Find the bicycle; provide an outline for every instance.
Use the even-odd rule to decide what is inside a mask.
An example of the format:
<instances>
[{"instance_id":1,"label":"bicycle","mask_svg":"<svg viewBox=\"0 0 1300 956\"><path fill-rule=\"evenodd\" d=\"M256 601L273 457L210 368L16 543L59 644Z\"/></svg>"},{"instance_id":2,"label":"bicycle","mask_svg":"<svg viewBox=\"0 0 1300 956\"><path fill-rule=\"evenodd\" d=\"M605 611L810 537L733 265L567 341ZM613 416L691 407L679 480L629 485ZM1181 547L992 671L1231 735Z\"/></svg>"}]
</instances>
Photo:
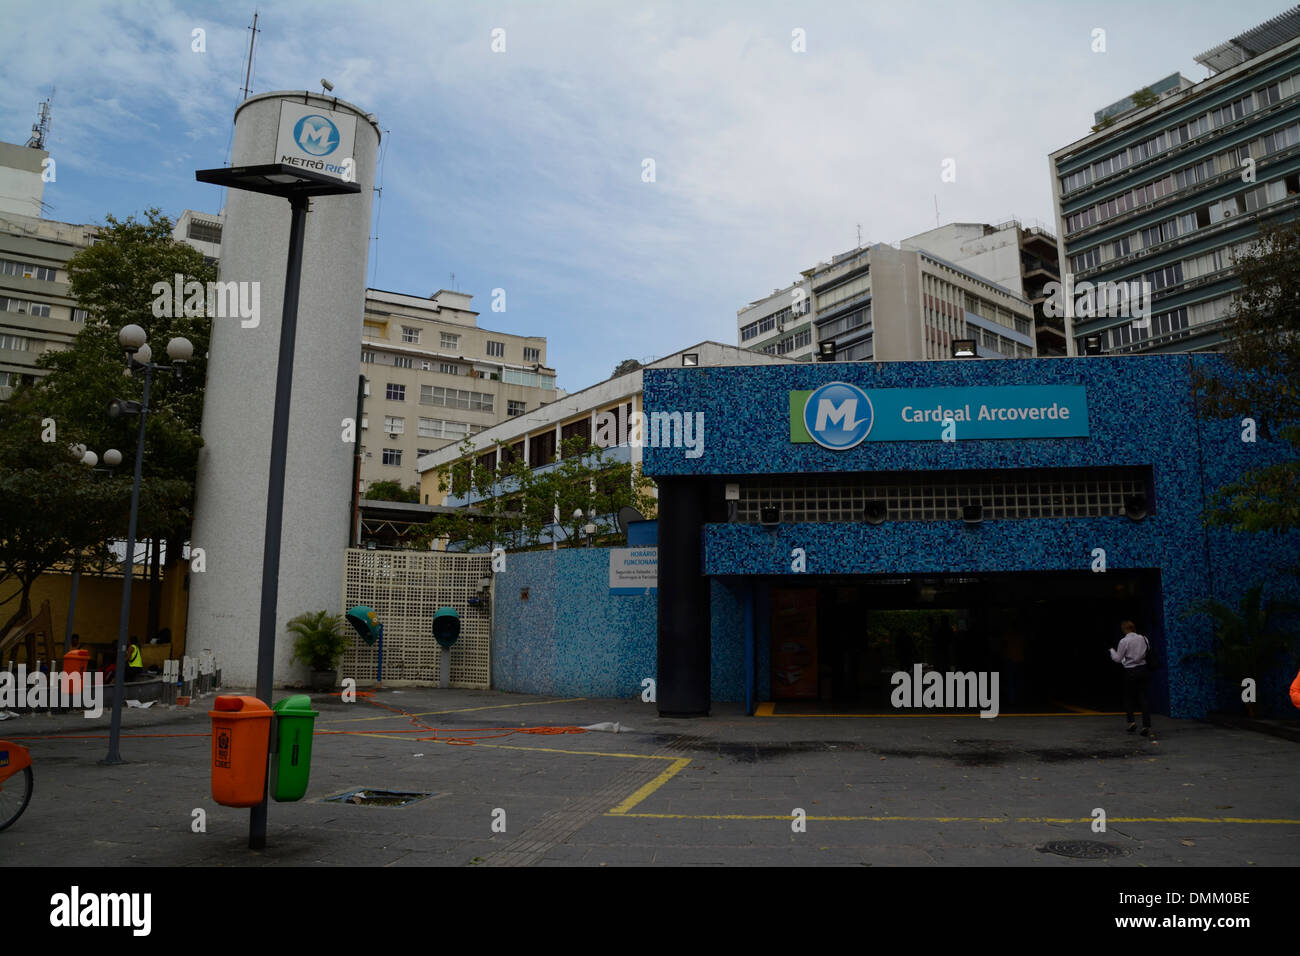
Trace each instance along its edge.
<instances>
[{"instance_id":1,"label":"bicycle","mask_svg":"<svg viewBox=\"0 0 1300 956\"><path fill-rule=\"evenodd\" d=\"M26 747L0 739L0 832L15 823L28 806L33 789L33 777L30 754Z\"/></svg>"}]
</instances>

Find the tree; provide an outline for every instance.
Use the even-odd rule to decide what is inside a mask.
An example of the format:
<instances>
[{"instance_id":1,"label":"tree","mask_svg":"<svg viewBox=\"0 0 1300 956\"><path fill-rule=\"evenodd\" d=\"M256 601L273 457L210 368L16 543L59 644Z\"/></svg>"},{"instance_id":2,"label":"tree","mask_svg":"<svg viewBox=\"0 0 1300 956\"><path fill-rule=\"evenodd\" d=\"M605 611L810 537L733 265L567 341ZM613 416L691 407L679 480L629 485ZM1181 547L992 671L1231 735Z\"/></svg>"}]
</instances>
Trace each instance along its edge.
<instances>
[{"instance_id":1,"label":"tree","mask_svg":"<svg viewBox=\"0 0 1300 956\"><path fill-rule=\"evenodd\" d=\"M70 481L66 489L69 514L82 516L101 535L125 537L130 488L130 470L137 444L138 419L129 415L113 421L105 413L110 398L141 400L144 375L124 376L124 354L116 336L123 325L134 324L144 327L157 361L166 363L165 345L174 336L184 336L194 344L194 354L180 379L166 373L154 373L146 431L138 532L143 539L183 541L191 526L210 323L207 315L155 315L156 283L173 286L176 276L205 285L216 278L216 269L196 250L171 238L172 222L156 209L149 209L142 223L132 216L121 222L109 214L95 244L77 253L68 262L70 294L88 314L85 325L68 350L44 352L36 363L49 373L14 393L6 439L19 457L0 460L0 480L6 480L19 498L5 505L19 509L51 506L51 492L25 484L20 473L26 467L56 466L54 459L42 458L23 445L32 423L22 424L23 415L54 419L60 447L79 441L101 454L112 446L122 451L124 486L110 480ZM40 556L84 535L61 534L48 515L46 524L29 527L22 577L45 561ZM122 507L111 510L116 523L102 527L89 519L108 508L102 497L116 488ZM155 631L161 592L155 566L150 595L150 632ZM59 475L81 474L63 469ZM45 545L35 544L44 533Z\"/></svg>"},{"instance_id":2,"label":"tree","mask_svg":"<svg viewBox=\"0 0 1300 956\"><path fill-rule=\"evenodd\" d=\"M0 635L31 616L30 591L37 578L73 553L98 546L127 519L131 482L128 476L97 473L80 463L68 445L79 439L78 432L55 429L56 441L44 442L49 420L34 389L20 389L10 401L0 406L0 583L17 588L0 599L0 607L19 599L0 631ZM188 490L182 481L162 480L142 488L141 505L162 510L175 506Z\"/></svg>"},{"instance_id":3,"label":"tree","mask_svg":"<svg viewBox=\"0 0 1300 956\"><path fill-rule=\"evenodd\" d=\"M1214 661L1217 675L1230 686L1239 689L1241 679L1252 678L1261 686L1266 675L1284 655L1295 647L1295 632L1284 621L1300 612L1300 605L1275 597L1265 602L1263 584L1257 584L1247 590L1240 600L1238 610L1218 600L1206 599L1195 602L1183 616L1206 615L1213 621L1215 644L1213 652L1200 652L1184 655L1183 660L1205 659ZM1254 705L1247 703L1247 710L1253 717Z\"/></svg>"},{"instance_id":4,"label":"tree","mask_svg":"<svg viewBox=\"0 0 1300 956\"><path fill-rule=\"evenodd\" d=\"M1134 92L1131 96L1132 100L1136 108L1146 108L1159 102L1159 96L1148 87L1145 87Z\"/></svg>"},{"instance_id":5,"label":"tree","mask_svg":"<svg viewBox=\"0 0 1300 956\"><path fill-rule=\"evenodd\" d=\"M414 484L403 489L399 481L393 480L371 482L366 491L365 498L369 500L418 503L420 495L419 486Z\"/></svg>"},{"instance_id":6,"label":"tree","mask_svg":"<svg viewBox=\"0 0 1300 956\"><path fill-rule=\"evenodd\" d=\"M508 446L497 443L497 467L468 439L460 445L461 458L439 469L439 489L478 503L435 517L420 530L425 539L442 539L470 550L499 547L509 550L533 547L542 542L558 508L560 520L557 530L568 544L582 543L584 525L595 522L598 536L613 533L616 513L627 505L649 514L654 508L653 482L629 463L611 461L606 450L577 435L561 443L561 459L548 469L533 468L510 457ZM579 508L584 513L580 519L572 517Z\"/></svg>"},{"instance_id":7,"label":"tree","mask_svg":"<svg viewBox=\"0 0 1300 956\"><path fill-rule=\"evenodd\" d=\"M1226 376L1201 375L1197 389L1207 401L1206 409L1215 417L1253 418L1262 434L1279 438L1292 448L1286 461L1249 471L1238 480L1217 490L1212 496L1207 523L1249 532L1267 531L1283 532L1300 527L1300 460L1294 449L1300 448L1300 219L1289 223L1265 225L1248 255L1238 260L1235 274L1241 285L1224 331L1229 338L1222 351L1231 369Z\"/></svg>"}]
</instances>

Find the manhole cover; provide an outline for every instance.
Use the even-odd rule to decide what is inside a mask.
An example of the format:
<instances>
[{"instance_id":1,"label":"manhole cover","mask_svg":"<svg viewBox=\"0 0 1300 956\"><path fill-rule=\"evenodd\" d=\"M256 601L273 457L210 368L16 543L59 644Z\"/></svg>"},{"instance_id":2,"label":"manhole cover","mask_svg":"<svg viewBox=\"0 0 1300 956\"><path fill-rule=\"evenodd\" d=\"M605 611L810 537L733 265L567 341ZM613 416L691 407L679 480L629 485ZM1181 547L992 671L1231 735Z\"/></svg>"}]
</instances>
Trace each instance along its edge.
<instances>
[{"instance_id":1,"label":"manhole cover","mask_svg":"<svg viewBox=\"0 0 1300 956\"><path fill-rule=\"evenodd\" d=\"M1096 860L1127 856L1130 851L1122 847L1097 841L1083 840L1057 841L1050 842L1039 848L1039 852L1051 853L1073 859Z\"/></svg>"},{"instance_id":2,"label":"manhole cover","mask_svg":"<svg viewBox=\"0 0 1300 956\"><path fill-rule=\"evenodd\" d=\"M420 792L398 791L368 788L361 788L325 798L323 802L334 802L360 806L400 808L438 794L431 792Z\"/></svg>"}]
</instances>

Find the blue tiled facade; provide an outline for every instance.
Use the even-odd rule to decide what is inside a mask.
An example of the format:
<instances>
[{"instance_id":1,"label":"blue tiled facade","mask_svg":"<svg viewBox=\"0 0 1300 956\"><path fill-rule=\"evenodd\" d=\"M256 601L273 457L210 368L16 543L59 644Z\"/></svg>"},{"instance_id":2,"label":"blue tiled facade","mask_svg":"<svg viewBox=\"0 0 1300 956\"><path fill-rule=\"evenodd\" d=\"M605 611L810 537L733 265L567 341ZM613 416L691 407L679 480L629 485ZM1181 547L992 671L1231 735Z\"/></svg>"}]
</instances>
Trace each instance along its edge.
<instances>
[{"instance_id":1,"label":"blue tiled facade","mask_svg":"<svg viewBox=\"0 0 1300 956\"><path fill-rule=\"evenodd\" d=\"M755 575L790 575L789 553L796 545L807 552L807 574L887 574L1089 570L1095 548L1105 549L1107 569L1159 569L1167 683L1159 692L1174 717L1197 717L1220 705L1207 668L1181 664L1183 654L1211 648L1209 621L1183 614L1193 601L1210 595L1233 605L1250 585L1268 581L1271 593L1294 595L1294 580L1281 569L1300 563L1300 536L1245 535L1203 527L1201 517L1208 494L1252 468L1279 460L1288 452L1279 441L1242 442L1240 421L1209 420L1198 416L1193 382L1196 371L1223 369L1219 357L1202 355L1151 355L1119 358L903 363L839 363L717 368L647 369L644 373L645 412L703 412L705 426L703 455L690 459L679 448L645 448L645 472L652 476L707 477L865 472L1149 466L1153 475L1151 514L1138 523L1123 517L988 521L973 529L956 522L888 522L878 527L845 523L785 524L774 530L751 524L706 523L701 536L703 572L711 577L711 687L715 701L744 698L743 587ZM788 392L811 389L838 380L866 389L1043 385L1080 385L1086 390L1090 433L1080 438L979 440L935 441L865 442L845 452L791 441ZM758 661L758 675L766 675L766 660ZM766 640L755 641L763 658ZM654 608L646 609L652 631Z\"/></svg>"},{"instance_id":2,"label":"blue tiled facade","mask_svg":"<svg viewBox=\"0 0 1300 956\"><path fill-rule=\"evenodd\" d=\"M629 698L640 695L642 678L656 676L656 600L654 595L610 595L608 549L571 548L556 550L508 554L506 568L495 575L493 616L492 687L510 692L548 695ZM523 588L528 588L527 600L520 597Z\"/></svg>"}]
</instances>

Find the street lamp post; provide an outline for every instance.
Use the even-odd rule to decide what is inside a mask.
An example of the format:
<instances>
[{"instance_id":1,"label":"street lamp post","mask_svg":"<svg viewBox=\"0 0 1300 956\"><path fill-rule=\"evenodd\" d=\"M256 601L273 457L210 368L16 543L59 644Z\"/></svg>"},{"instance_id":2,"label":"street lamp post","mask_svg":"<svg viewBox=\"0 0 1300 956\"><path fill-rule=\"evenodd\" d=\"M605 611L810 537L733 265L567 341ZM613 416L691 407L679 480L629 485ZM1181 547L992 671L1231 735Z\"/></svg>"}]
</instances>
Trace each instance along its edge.
<instances>
[{"instance_id":1,"label":"street lamp post","mask_svg":"<svg viewBox=\"0 0 1300 956\"><path fill-rule=\"evenodd\" d=\"M82 558L82 549L78 548L74 561L70 585L69 606L65 630L65 640L64 653L66 654L71 648L72 637L75 630L75 618ZM81 462L96 472L110 471L121 463L121 454L118 450L110 448L105 453L103 461L109 467L103 469L95 467L99 460L96 454L79 446L83 452L80 458Z\"/></svg>"},{"instance_id":2,"label":"street lamp post","mask_svg":"<svg viewBox=\"0 0 1300 956\"><path fill-rule=\"evenodd\" d=\"M193 347L189 340L179 337L171 339L167 346L167 353L174 363L173 367L152 363L152 351L145 341L146 333L140 326L132 324L125 327L119 332L119 341L126 352L128 373L143 367L145 375L142 401L138 403L115 399L109 403L108 415L113 418L128 414L139 414L138 434L128 526L116 659L109 750L102 763L109 766L124 763L119 751L121 716L124 693L127 634L129 625L131 589L133 576L134 554L146 426L153 371L173 369L179 377L183 364L192 357Z\"/></svg>"},{"instance_id":3,"label":"street lamp post","mask_svg":"<svg viewBox=\"0 0 1300 956\"><path fill-rule=\"evenodd\" d=\"M272 693L284 493L293 366L306 219L310 197L360 193L360 184L278 163L265 165L196 170L197 181L284 198L290 202L291 218L275 390L263 558L257 663L256 696L270 706ZM249 848L265 849L268 806L265 791L261 803L250 809Z\"/></svg>"}]
</instances>

